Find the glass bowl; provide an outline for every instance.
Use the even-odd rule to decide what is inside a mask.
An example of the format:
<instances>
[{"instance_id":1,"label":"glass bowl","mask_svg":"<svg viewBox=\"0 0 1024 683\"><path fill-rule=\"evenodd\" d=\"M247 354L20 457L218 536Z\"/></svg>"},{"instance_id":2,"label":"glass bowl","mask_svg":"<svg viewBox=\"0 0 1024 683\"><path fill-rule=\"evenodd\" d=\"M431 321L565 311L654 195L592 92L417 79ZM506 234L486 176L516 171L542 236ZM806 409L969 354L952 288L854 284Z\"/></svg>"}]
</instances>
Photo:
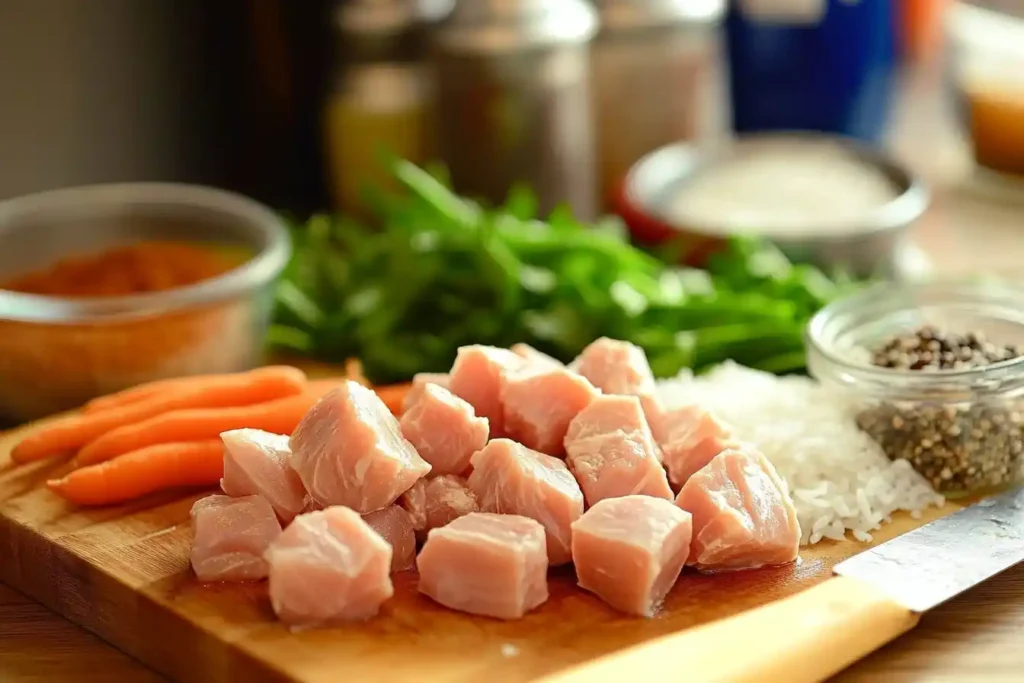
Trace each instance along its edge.
<instances>
[{"instance_id":1,"label":"glass bowl","mask_svg":"<svg viewBox=\"0 0 1024 683\"><path fill-rule=\"evenodd\" d=\"M241 371L260 363L272 304L274 283L290 258L290 243L285 226L273 211L245 197L210 188L177 184L143 183L88 186L47 192L0 202L0 277L9 277L44 267L66 257L149 240L188 241L241 252L243 263L226 273L189 286L138 295L95 298L67 298L21 293L0 289L0 417L7 422L22 422L73 408L94 397L148 381L176 376Z\"/></svg>"},{"instance_id":2,"label":"glass bowl","mask_svg":"<svg viewBox=\"0 0 1024 683\"><path fill-rule=\"evenodd\" d=\"M1012 486L1024 480L1024 357L1013 358L978 368L923 371L884 368L871 364L871 352L895 336L905 336L926 325L954 333L978 332L993 344L1024 345L1024 288L1015 285L981 281L935 281L912 284L880 284L828 305L813 318L807 328L808 367L810 374L825 385L847 393L857 404L858 425L875 440L891 459L905 459L943 495L950 497L994 491Z\"/></svg>"}]
</instances>

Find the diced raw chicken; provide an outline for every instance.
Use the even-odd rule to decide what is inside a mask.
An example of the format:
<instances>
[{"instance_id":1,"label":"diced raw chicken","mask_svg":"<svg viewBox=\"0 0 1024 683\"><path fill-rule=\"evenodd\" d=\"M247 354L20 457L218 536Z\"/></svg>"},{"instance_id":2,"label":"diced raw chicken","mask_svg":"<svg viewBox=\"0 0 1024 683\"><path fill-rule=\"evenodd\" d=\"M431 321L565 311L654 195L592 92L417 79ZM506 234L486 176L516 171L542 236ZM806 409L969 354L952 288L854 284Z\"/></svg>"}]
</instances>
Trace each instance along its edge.
<instances>
[{"instance_id":1,"label":"diced raw chicken","mask_svg":"<svg viewBox=\"0 0 1024 683\"><path fill-rule=\"evenodd\" d=\"M602 499L638 494L672 500L673 494L657 455L658 450L643 413L639 399L633 396L615 395L604 395L596 398L571 422L565 439L566 463L580 485L588 505L593 505Z\"/></svg>"},{"instance_id":2,"label":"diced raw chicken","mask_svg":"<svg viewBox=\"0 0 1024 683\"><path fill-rule=\"evenodd\" d=\"M645 353L643 349L629 342L602 337L587 346L569 367L587 378L594 386L605 394L636 396L640 398L642 407L649 424L654 428L654 423L663 412L661 401L657 394L655 380Z\"/></svg>"},{"instance_id":3,"label":"diced raw chicken","mask_svg":"<svg viewBox=\"0 0 1024 683\"><path fill-rule=\"evenodd\" d=\"M449 391L472 404L476 415L488 419L491 439L505 436L501 398L501 387L503 378L508 372L521 368L525 363L522 357L506 349L479 345L460 347L449 377Z\"/></svg>"},{"instance_id":4,"label":"diced raw chicken","mask_svg":"<svg viewBox=\"0 0 1024 683\"><path fill-rule=\"evenodd\" d=\"M468 469L471 456L486 444L489 434L489 426L486 418L475 416L473 408L469 403L441 387L429 384L424 386L420 397L403 415L400 421L402 433L416 449L420 456L431 465L431 474L461 474Z\"/></svg>"},{"instance_id":5,"label":"diced raw chicken","mask_svg":"<svg viewBox=\"0 0 1024 683\"><path fill-rule=\"evenodd\" d=\"M654 615L675 583L688 557L691 539L691 516L667 500L639 495L601 500L572 525L572 555L580 587L594 593L614 608L632 614L649 617Z\"/></svg>"},{"instance_id":6,"label":"diced raw chicken","mask_svg":"<svg viewBox=\"0 0 1024 683\"><path fill-rule=\"evenodd\" d=\"M392 505L388 507L363 516L364 521L380 535L392 547L391 572L397 572L415 568L416 540L412 520L408 512L398 505Z\"/></svg>"},{"instance_id":7,"label":"diced raw chicken","mask_svg":"<svg viewBox=\"0 0 1024 683\"><path fill-rule=\"evenodd\" d=\"M537 521L522 516L479 513L465 515L443 527L432 530L417 559L419 575L419 591L444 606L468 613L504 619L520 618L546 601L548 597L547 575L548 559L546 554L544 529Z\"/></svg>"},{"instance_id":8,"label":"diced raw chicken","mask_svg":"<svg viewBox=\"0 0 1024 683\"><path fill-rule=\"evenodd\" d=\"M400 504L408 511L414 529L422 536L431 529L441 527L462 516L480 510L476 494L469 488L466 478L454 475L442 475L426 479L421 479L400 498Z\"/></svg>"},{"instance_id":9,"label":"diced raw chicken","mask_svg":"<svg viewBox=\"0 0 1024 683\"><path fill-rule=\"evenodd\" d=\"M390 576L392 548L359 514L348 508L338 506L299 515L270 546L265 555L269 565L269 595L274 612L283 621L294 627L307 627L367 619L377 614L382 603L391 597L394 591Z\"/></svg>"},{"instance_id":10,"label":"diced raw chicken","mask_svg":"<svg viewBox=\"0 0 1024 683\"><path fill-rule=\"evenodd\" d=\"M540 351L525 343L518 343L511 346L510 350L523 358L532 364L536 364L541 366L562 368L565 365L551 356Z\"/></svg>"},{"instance_id":11,"label":"diced raw chicken","mask_svg":"<svg viewBox=\"0 0 1024 683\"><path fill-rule=\"evenodd\" d=\"M589 344L573 362L570 367L586 378L597 388L606 394L643 396L655 393L655 381L649 364L643 349L629 342L602 337Z\"/></svg>"},{"instance_id":12,"label":"diced raw chicken","mask_svg":"<svg viewBox=\"0 0 1024 683\"><path fill-rule=\"evenodd\" d=\"M532 365L517 372L508 373L503 382L501 398L504 409L504 426L507 436L535 450L554 456L564 456L564 440L569 424L599 393L585 378L564 368L555 368L539 365Z\"/></svg>"},{"instance_id":13,"label":"diced raw chicken","mask_svg":"<svg viewBox=\"0 0 1024 683\"><path fill-rule=\"evenodd\" d=\"M571 525L583 513L584 499L581 489L564 463L557 458L540 453L508 439L494 439L472 457L473 471L468 480L469 487L476 495L482 511L525 516L539 521L546 530L548 559L552 565L561 565L571 560Z\"/></svg>"},{"instance_id":14,"label":"diced raw chicken","mask_svg":"<svg viewBox=\"0 0 1024 683\"><path fill-rule=\"evenodd\" d=\"M418 400L421 397L426 386L433 385L448 389L449 381L449 376L445 373L419 373L413 376L410 388L403 400L403 412L408 411Z\"/></svg>"},{"instance_id":15,"label":"diced raw chicken","mask_svg":"<svg viewBox=\"0 0 1024 683\"><path fill-rule=\"evenodd\" d=\"M744 450L727 450L714 457L709 464L688 479L676 500L678 506L691 513L693 520L693 534L689 563L704 571L748 569L787 563L797 559L801 534L794 505L786 486L770 462L761 454L748 447Z\"/></svg>"},{"instance_id":16,"label":"diced raw chicken","mask_svg":"<svg viewBox=\"0 0 1024 683\"><path fill-rule=\"evenodd\" d=\"M281 521L286 524L305 509L309 501L306 491L299 476L290 465L291 453L288 436L275 434L256 429L238 429L224 432L220 435L224 445L224 471L220 486L227 495L237 497L257 494L265 498L273 507Z\"/></svg>"},{"instance_id":17,"label":"diced raw chicken","mask_svg":"<svg viewBox=\"0 0 1024 683\"><path fill-rule=\"evenodd\" d=\"M402 435L398 421L374 392L352 381L348 381L326 395L303 417L291 436L292 465L312 498L324 506L343 505L363 514L389 506L432 468Z\"/></svg>"},{"instance_id":18,"label":"diced raw chicken","mask_svg":"<svg viewBox=\"0 0 1024 683\"><path fill-rule=\"evenodd\" d=\"M268 565L264 557L264 551L281 532L281 525L272 507L264 498L254 495L235 498L224 495L211 495L196 502L191 509L191 517L194 534L190 557L191 564L198 578L203 581L238 581L262 579L268 575Z\"/></svg>"},{"instance_id":19,"label":"diced raw chicken","mask_svg":"<svg viewBox=\"0 0 1024 683\"><path fill-rule=\"evenodd\" d=\"M666 411L654 427L655 437L661 448L663 464L668 471L669 480L678 487L725 449L739 445L726 425L709 412L694 404L675 407Z\"/></svg>"}]
</instances>

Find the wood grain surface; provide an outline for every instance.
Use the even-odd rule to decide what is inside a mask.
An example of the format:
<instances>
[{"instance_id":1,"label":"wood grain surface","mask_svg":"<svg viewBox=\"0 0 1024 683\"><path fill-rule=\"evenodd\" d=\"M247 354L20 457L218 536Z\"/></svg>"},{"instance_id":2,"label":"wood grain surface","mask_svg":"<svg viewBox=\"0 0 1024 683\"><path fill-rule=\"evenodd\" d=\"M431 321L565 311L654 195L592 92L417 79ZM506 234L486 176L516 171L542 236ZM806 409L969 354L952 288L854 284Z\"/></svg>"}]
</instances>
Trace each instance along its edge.
<instances>
[{"instance_id":1,"label":"wood grain surface","mask_svg":"<svg viewBox=\"0 0 1024 683\"><path fill-rule=\"evenodd\" d=\"M208 492L160 496L129 505L85 511L70 506L39 484L67 465L53 462L14 467L6 453L33 425L0 436L0 545L5 555L0 578L175 680L194 682L230 680L328 682L343 672L353 680L475 683L483 677L502 683L524 683L536 677L657 636L702 624L795 593L828 577L833 563L865 548L858 542L824 543L805 550L796 565L713 576L686 572L670 595L660 616L647 620L620 615L577 587L571 567L552 572L550 601L520 621L504 622L461 614L443 608L417 594L415 573L396 574L396 594L374 620L345 627L293 633L274 620L264 584L202 585L193 577L188 560L191 538L189 511L195 499ZM950 503L916 521L904 515L885 527L876 540L883 540L957 507Z\"/></svg>"}]
</instances>

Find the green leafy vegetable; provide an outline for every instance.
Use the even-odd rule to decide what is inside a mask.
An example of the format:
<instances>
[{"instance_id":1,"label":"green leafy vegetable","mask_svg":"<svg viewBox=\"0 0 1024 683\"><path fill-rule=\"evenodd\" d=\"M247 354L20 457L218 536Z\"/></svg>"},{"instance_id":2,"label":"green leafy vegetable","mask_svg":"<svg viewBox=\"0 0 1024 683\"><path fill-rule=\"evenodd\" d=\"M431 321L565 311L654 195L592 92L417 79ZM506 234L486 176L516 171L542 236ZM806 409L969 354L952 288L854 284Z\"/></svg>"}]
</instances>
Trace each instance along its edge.
<instances>
[{"instance_id":1,"label":"green leafy vegetable","mask_svg":"<svg viewBox=\"0 0 1024 683\"><path fill-rule=\"evenodd\" d=\"M578 223L567 209L559 208L545 220L537 215L537 202L527 187L514 187L503 206L490 210L450 192L442 171L422 169L404 160L392 165L401 193L374 192L371 199L380 223L372 228L340 217L317 216L293 228L294 256L278 288L275 318L268 340L273 347L331 362L360 357L369 380L380 383L406 380L416 372L449 370L459 346L470 344L505 346L522 341L567 362L596 337L605 336L632 341L645 349L657 376L672 376L687 367L698 371L727 359L774 372L800 372L803 368L803 328L811 315L851 284L828 278L814 267L791 264L777 249L761 241L737 237L711 258L706 271L674 266L630 244L623 224L611 218L590 226Z\"/></svg>"}]
</instances>

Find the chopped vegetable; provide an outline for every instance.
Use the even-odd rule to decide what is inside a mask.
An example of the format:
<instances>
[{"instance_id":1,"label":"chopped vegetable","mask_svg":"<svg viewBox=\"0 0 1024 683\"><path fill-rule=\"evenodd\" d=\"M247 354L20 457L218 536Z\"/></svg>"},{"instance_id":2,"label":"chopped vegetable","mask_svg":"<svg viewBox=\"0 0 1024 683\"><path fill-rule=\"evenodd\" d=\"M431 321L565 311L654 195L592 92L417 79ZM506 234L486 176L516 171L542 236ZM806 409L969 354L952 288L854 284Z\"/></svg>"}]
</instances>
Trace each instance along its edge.
<instances>
[{"instance_id":1,"label":"chopped vegetable","mask_svg":"<svg viewBox=\"0 0 1024 683\"><path fill-rule=\"evenodd\" d=\"M271 366L244 373L218 378L208 378L119 407L66 418L32 433L12 448L12 459L16 462L25 462L73 451L122 427L129 428L150 418L170 412L191 409L209 409L251 405L298 394L304 391L307 383L305 373L296 368L288 366Z\"/></svg>"},{"instance_id":2,"label":"chopped vegetable","mask_svg":"<svg viewBox=\"0 0 1024 683\"><path fill-rule=\"evenodd\" d=\"M845 286L812 267L791 264L777 249L761 241L737 237L710 261L707 271L672 266L629 243L621 223L610 219L587 227L559 209L542 222L535 214L533 196L523 188L514 188L504 206L491 211L452 193L439 178L407 162L397 162L393 172L405 192L392 196L380 195L375 205L380 225L373 229L342 218L318 216L293 230L294 256L278 289L276 316L268 341L274 348L333 362L358 356L373 384L407 382L414 373L448 371L460 346L482 343L506 348L522 341L565 362L571 360L586 344L603 335L642 345L659 377L674 375L685 367L701 370L729 357L750 367L799 371L804 365L793 361L803 349L803 327L811 315Z\"/></svg>"},{"instance_id":3,"label":"chopped vegetable","mask_svg":"<svg viewBox=\"0 0 1024 683\"><path fill-rule=\"evenodd\" d=\"M219 438L195 442L165 443L144 448L103 463L75 470L62 479L47 481L49 488L66 499L77 504L93 506L121 503L158 491L187 486L208 486L218 483L223 473L223 444Z\"/></svg>"}]
</instances>

